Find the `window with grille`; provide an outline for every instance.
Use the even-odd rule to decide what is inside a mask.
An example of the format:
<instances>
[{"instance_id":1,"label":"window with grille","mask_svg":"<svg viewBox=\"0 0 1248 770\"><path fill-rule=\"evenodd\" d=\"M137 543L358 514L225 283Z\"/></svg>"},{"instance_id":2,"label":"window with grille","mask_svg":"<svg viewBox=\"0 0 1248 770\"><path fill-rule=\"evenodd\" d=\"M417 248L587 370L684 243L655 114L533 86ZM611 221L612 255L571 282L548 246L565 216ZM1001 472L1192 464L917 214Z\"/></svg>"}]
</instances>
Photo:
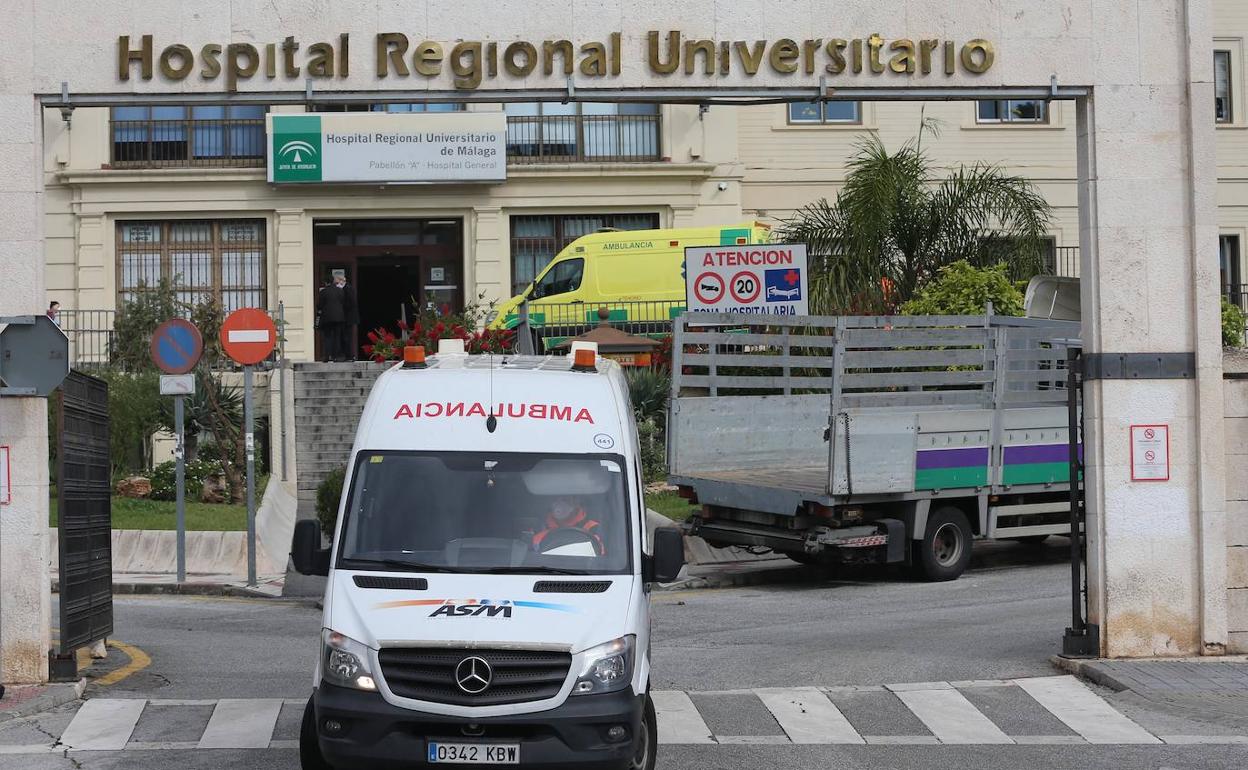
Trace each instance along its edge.
<instances>
[{"instance_id":1,"label":"window with grille","mask_svg":"<svg viewBox=\"0 0 1248 770\"><path fill-rule=\"evenodd\" d=\"M339 103L317 104L311 109L316 112L377 112L400 113L433 112L456 112L465 110L465 103L428 103L418 102L416 103Z\"/></svg>"},{"instance_id":2,"label":"window with grille","mask_svg":"<svg viewBox=\"0 0 1248 770\"><path fill-rule=\"evenodd\" d=\"M514 215L510 217L511 241L512 293L519 294L560 251L576 239L604 228L623 230L655 229L659 227L659 215L655 213L637 213L615 214L601 214L535 215Z\"/></svg>"},{"instance_id":3,"label":"window with grille","mask_svg":"<svg viewBox=\"0 0 1248 770\"><path fill-rule=\"evenodd\" d=\"M111 162L116 167L234 166L263 166L265 156L265 116L267 109L264 105L158 105L113 107L111 114Z\"/></svg>"},{"instance_id":4,"label":"window with grille","mask_svg":"<svg viewBox=\"0 0 1248 770\"><path fill-rule=\"evenodd\" d=\"M265 256L265 221L258 219L230 219L224 220L129 221L117 223L117 287L119 303L133 298L136 293L156 288L162 279L167 279L176 290L178 300L190 307L212 297L227 313L242 307L267 307Z\"/></svg>"},{"instance_id":5,"label":"window with grille","mask_svg":"<svg viewBox=\"0 0 1248 770\"><path fill-rule=\"evenodd\" d=\"M507 153L510 162L569 162L588 161L607 162L654 161L660 158L659 136L660 112L658 104L600 103L532 103L506 103L507 126Z\"/></svg>"}]
</instances>

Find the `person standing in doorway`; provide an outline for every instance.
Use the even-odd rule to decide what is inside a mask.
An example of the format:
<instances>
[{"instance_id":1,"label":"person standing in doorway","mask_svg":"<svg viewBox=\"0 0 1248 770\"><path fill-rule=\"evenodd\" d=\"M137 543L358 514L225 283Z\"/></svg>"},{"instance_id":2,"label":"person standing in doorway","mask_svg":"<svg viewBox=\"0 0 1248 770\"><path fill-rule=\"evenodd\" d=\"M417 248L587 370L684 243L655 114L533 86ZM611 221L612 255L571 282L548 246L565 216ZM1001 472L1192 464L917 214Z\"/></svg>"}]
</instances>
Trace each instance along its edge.
<instances>
[{"instance_id":1,"label":"person standing in doorway","mask_svg":"<svg viewBox=\"0 0 1248 770\"><path fill-rule=\"evenodd\" d=\"M358 323L358 313L353 290L347 284L344 270L333 270L332 282L320 289L317 304L317 313L318 325L322 335L322 350L326 361L346 361L354 358L348 337L353 324Z\"/></svg>"},{"instance_id":2,"label":"person standing in doorway","mask_svg":"<svg viewBox=\"0 0 1248 770\"><path fill-rule=\"evenodd\" d=\"M58 327L60 326L59 311L60 303L57 301L51 301L46 312L47 317L55 323Z\"/></svg>"}]
</instances>

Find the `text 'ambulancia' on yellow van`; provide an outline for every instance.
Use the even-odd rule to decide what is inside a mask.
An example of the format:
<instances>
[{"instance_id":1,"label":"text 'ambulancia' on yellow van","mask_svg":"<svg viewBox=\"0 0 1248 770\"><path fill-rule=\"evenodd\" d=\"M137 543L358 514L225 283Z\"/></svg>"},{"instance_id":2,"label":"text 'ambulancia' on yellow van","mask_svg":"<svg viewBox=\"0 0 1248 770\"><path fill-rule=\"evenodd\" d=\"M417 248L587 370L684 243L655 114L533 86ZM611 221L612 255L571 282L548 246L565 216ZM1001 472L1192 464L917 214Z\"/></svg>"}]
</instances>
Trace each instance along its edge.
<instances>
[{"instance_id":1,"label":"text 'ambulancia' on yellow van","mask_svg":"<svg viewBox=\"0 0 1248 770\"><path fill-rule=\"evenodd\" d=\"M684 256L685 247L763 243L770 241L770 225L749 221L740 225L627 231L604 230L578 238L557 254L523 293L501 304L490 328L516 328L521 304L528 299L530 324L535 327L571 326L598 323L600 308L608 308L611 323L627 328L630 322L667 321L683 312L685 299Z\"/></svg>"}]
</instances>

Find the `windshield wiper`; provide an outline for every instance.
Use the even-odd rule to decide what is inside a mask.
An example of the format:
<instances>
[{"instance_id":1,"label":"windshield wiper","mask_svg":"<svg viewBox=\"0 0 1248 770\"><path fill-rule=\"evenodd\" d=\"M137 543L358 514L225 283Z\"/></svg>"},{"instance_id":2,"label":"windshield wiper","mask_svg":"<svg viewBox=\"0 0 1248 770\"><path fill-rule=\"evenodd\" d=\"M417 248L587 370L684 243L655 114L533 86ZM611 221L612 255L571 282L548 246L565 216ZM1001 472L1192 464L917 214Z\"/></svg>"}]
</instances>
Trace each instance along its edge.
<instances>
[{"instance_id":1,"label":"windshield wiper","mask_svg":"<svg viewBox=\"0 0 1248 770\"><path fill-rule=\"evenodd\" d=\"M472 570L486 574L551 574L584 576L594 574L583 570L574 570L545 566L501 566L497 567L488 567Z\"/></svg>"},{"instance_id":2,"label":"windshield wiper","mask_svg":"<svg viewBox=\"0 0 1248 770\"><path fill-rule=\"evenodd\" d=\"M343 562L349 565L377 565L397 568L406 571L412 571L442 573L456 573L460 571L458 570L445 566L434 565L418 562L387 558L380 559L349 557L344 557Z\"/></svg>"}]
</instances>

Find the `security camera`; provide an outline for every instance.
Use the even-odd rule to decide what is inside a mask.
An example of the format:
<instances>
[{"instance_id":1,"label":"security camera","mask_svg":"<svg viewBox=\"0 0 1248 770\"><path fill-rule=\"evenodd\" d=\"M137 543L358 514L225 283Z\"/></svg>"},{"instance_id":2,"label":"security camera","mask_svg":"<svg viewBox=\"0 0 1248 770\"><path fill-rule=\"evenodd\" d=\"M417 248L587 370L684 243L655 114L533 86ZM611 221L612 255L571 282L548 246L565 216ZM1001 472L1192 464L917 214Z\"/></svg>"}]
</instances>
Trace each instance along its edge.
<instances>
[{"instance_id":1,"label":"security camera","mask_svg":"<svg viewBox=\"0 0 1248 770\"><path fill-rule=\"evenodd\" d=\"M722 192L727 190L730 185L726 182L722 181L718 183L718 190Z\"/></svg>"}]
</instances>

